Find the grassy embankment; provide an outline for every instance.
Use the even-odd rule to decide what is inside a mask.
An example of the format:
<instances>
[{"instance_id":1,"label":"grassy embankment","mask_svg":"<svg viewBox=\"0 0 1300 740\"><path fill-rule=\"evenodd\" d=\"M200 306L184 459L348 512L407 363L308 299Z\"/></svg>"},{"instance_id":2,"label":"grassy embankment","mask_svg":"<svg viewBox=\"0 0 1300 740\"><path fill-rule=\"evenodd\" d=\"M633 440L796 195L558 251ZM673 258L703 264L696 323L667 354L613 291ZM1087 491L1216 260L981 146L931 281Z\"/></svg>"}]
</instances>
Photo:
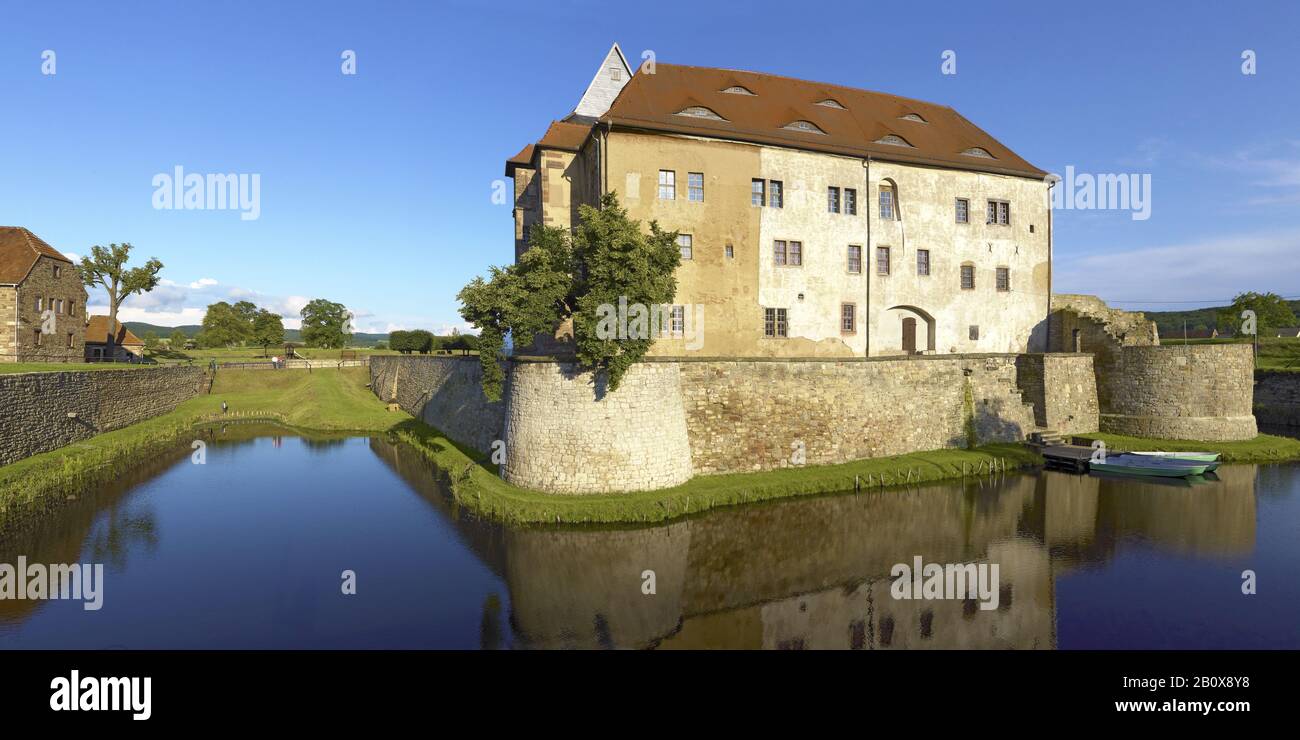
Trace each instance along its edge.
<instances>
[{"instance_id":1,"label":"grassy embankment","mask_svg":"<svg viewBox=\"0 0 1300 740\"><path fill-rule=\"evenodd\" d=\"M701 477L667 490L604 495L562 496L517 488L501 480L482 455L449 441L436 430L401 412L390 412L365 386L369 377L365 367L338 370L225 370L218 373L212 394L190 400L168 414L0 468L0 530L8 515L75 489L80 485L131 467L140 458L168 450L191 434L195 425L214 420L266 419L304 430L386 433L419 449L441 472L458 503L485 515L517 523L624 523L661 521L718 506L794 496L852 490L856 479L864 487L922 483L1032 465L1040 459L1021 445L991 445L974 450L942 450L828 466L804 467L765 472ZM220 414L221 401L229 403L229 414Z\"/></svg>"},{"instance_id":2,"label":"grassy embankment","mask_svg":"<svg viewBox=\"0 0 1300 740\"><path fill-rule=\"evenodd\" d=\"M1126 451L1196 451L1221 453L1223 462L1236 463L1262 463L1300 460L1300 439L1262 434L1251 440L1222 442L1151 439L1101 433L1074 435L1087 440L1101 439L1109 450Z\"/></svg>"}]
</instances>

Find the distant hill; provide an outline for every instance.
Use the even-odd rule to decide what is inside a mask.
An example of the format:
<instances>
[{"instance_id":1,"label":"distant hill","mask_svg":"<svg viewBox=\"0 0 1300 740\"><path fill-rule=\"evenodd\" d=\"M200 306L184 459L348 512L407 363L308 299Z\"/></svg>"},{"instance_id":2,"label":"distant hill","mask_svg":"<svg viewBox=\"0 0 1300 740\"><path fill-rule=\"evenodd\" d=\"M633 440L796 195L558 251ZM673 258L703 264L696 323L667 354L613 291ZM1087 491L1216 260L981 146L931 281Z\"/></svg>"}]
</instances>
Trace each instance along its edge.
<instances>
[{"instance_id":1,"label":"distant hill","mask_svg":"<svg viewBox=\"0 0 1300 740\"><path fill-rule=\"evenodd\" d=\"M187 338L192 338L200 332L202 327L198 325L184 325L177 327L170 327L155 325L144 322L127 321L123 324L138 337L143 338L147 332L152 331L161 339L168 338L176 329L180 329ZM379 341L387 341L389 334L371 333L353 333L351 343L355 346L369 346ZM298 329L285 329L285 340L291 342L300 342L302 338Z\"/></svg>"},{"instance_id":2,"label":"distant hill","mask_svg":"<svg viewBox=\"0 0 1300 740\"><path fill-rule=\"evenodd\" d=\"M1216 329L1216 321L1218 313L1226 307L1212 307L1206 308L1178 311L1148 311L1144 312L1149 320L1155 321L1162 337L1175 337L1182 334L1185 321L1188 332L1200 329ZM1287 301L1295 315L1300 316L1300 300Z\"/></svg>"}]
</instances>

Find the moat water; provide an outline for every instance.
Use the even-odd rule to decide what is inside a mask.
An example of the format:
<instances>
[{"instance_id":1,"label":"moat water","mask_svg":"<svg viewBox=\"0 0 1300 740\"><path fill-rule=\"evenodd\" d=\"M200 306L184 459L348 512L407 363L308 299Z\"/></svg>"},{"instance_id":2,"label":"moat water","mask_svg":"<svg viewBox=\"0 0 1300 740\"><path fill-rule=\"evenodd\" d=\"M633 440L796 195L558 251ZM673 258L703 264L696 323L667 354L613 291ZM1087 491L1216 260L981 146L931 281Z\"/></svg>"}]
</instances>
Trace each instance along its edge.
<instances>
[{"instance_id":1,"label":"moat water","mask_svg":"<svg viewBox=\"0 0 1300 740\"><path fill-rule=\"evenodd\" d=\"M0 563L103 563L102 609L87 612L79 601L0 600L0 648L1061 648L1300 648L1300 465L1224 465L1215 481L1184 485L1039 472L915 488L818 497L723 509L664 525L638 528L513 528L478 520L454 506L426 461L411 449L382 438L310 438L264 427L234 426L210 434L205 465L193 464L188 444L111 486L84 492L38 526L0 540ZM900 600L891 596L891 569L920 555L925 563L999 564L998 608L985 611L973 600ZM1254 571L1256 594L1243 594L1243 571ZM356 594L343 594L343 571L355 573ZM643 594L643 572L654 571L655 594Z\"/></svg>"}]
</instances>

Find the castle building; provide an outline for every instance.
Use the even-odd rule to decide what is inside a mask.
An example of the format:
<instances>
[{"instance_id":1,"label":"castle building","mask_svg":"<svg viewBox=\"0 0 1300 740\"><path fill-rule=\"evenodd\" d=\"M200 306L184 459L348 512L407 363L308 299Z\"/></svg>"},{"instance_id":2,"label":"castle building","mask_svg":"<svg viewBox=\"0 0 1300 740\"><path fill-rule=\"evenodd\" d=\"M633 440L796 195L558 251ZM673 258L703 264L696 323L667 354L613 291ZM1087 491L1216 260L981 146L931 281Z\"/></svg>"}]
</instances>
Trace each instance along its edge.
<instances>
[{"instance_id":1,"label":"castle building","mask_svg":"<svg viewBox=\"0 0 1300 740\"><path fill-rule=\"evenodd\" d=\"M26 228L18 227L0 227L0 362L83 362L84 355L85 313L87 293L73 262Z\"/></svg>"},{"instance_id":2,"label":"castle building","mask_svg":"<svg viewBox=\"0 0 1300 740\"><path fill-rule=\"evenodd\" d=\"M673 356L752 357L858 357L926 353L1021 352L1046 350L1051 274L1051 220L1047 175L949 107L881 93L760 73L657 63L634 72L615 43L572 112L506 162L505 174L514 180L515 257L523 253L533 224L574 227L578 208L614 191L631 217L678 233L683 258L670 322L650 354Z\"/></svg>"}]
</instances>

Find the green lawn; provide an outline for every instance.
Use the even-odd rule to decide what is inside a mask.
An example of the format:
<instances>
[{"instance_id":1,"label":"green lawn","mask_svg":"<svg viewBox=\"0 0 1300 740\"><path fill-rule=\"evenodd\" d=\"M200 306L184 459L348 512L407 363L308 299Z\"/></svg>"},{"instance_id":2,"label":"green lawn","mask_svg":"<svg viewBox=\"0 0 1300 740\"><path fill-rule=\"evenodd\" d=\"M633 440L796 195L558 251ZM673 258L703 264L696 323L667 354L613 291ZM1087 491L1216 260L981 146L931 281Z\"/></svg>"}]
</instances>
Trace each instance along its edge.
<instances>
[{"instance_id":1,"label":"green lawn","mask_svg":"<svg viewBox=\"0 0 1300 740\"><path fill-rule=\"evenodd\" d=\"M1253 463L1277 462L1300 459L1300 439L1263 434L1252 440L1221 442L1151 439L1101 433L1074 435L1090 441L1097 439L1104 441L1108 449L1124 451L1194 451L1219 452L1224 462Z\"/></svg>"}]
</instances>

